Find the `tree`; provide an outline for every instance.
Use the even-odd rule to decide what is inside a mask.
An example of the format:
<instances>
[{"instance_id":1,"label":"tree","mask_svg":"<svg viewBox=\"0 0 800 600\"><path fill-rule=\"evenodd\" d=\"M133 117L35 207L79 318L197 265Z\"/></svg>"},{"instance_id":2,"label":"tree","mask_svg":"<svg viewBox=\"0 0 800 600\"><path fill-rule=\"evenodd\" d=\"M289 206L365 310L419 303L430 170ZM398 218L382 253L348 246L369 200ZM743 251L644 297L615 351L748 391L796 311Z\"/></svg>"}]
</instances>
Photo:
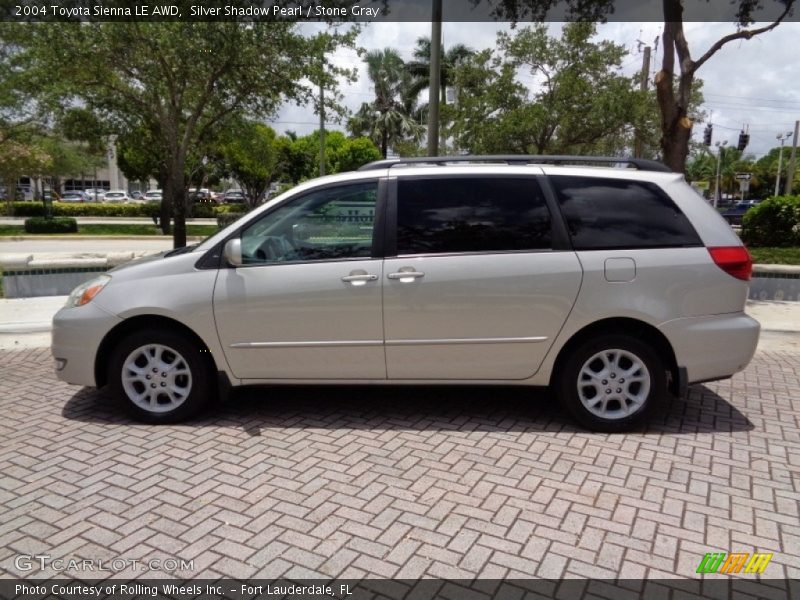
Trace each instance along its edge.
<instances>
[{"instance_id":1,"label":"tree","mask_svg":"<svg viewBox=\"0 0 800 600\"><path fill-rule=\"evenodd\" d=\"M145 129L163 150L165 163L164 198L162 205L162 226L167 230L170 216L175 216L174 245L180 247L186 244L187 173L193 170L187 162L223 129L227 120L244 110L255 116L269 116L287 98L302 102L309 100L312 91L304 81L312 79L334 89L342 70L310 59L352 41L352 31L340 35L334 30L312 37L304 37L290 21L256 24L241 22L156 22L96 23L48 23L26 30L29 54L43 73L60 73L47 90L66 104L81 101L104 121L110 131L121 133L128 129Z\"/></svg>"},{"instance_id":2,"label":"tree","mask_svg":"<svg viewBox=\"0 0 800 600\"><path fill-rule=\"evenodd\" d=\"M276 143L277 135L270 126L241 117L228 130L219 146L219 151L230 175L241 185L250 204L254 207L260 203L271 183L279 177L279 151Z\"/></svg>"},{"instance_id":3,"label":"tree","mask_svg":"<svg viewBox=\"0 0 800 600\"><path fill-rule=\"evenodd\" d=\"M364 103L348 124L349 131L357 138L367 134L380 149L381 155L385 158L390 147L399 141L409 138L419 140L424 130L423 126L414 119L416 99L412 91L411 76L398 52L388 48L383 50L368 52L365 58L368 76L373 85L375 97L373 101Z\"/></svg>"},{"instance_id":4,"label":"tree","mask_svg":"<svg viewBox=\"0 0 800 600\"><path fill-rule=\"evenodd\" d=\"M318 130L307 136L298 137L292 132L275 140L279 158L278 163L282 177L295 184L319 175L318 151L320 143ZM340 131L329 131L325 138L326 172L332 174L345 171L354 170L367 163L381 158L381 153L373 141L366 137L348 138Z\"/></svg>"},{"instance_id":5,"label":"tree","mask_svg":"<svg viewBox=\"0 0 800 600\"><path fill-rule=\"evenodd\" d=\"M772 30L785 20L792 10L796 0L772 0L783 10L769 25L750 29L764 4L755 0L731 0L735 7L737 31L722 37L697 59L692 59L690 48L683 29L684 0L662 0L664 27L662 38L663 56L660 70L655 79L660 118L661 135L660 144L663 162L676 172L684 172L689 151L693 121L691 117L690 108L693 86L698 70L725 45L736 40L747 40ZM551 9L560 4L564 4L562 0L485 0L492 8L492 14L494 18L515 22L526 19L544 20ZM583 2L568 0L566 4L568 20L603 21L614 9L615 0L590 0ZM471 0L476 4L482 0ZM676 54L678 59L676 72Z\"/></svg>"},{"instance_id":6,"label":"tree","mask_svg":"<svg viewBox=\"0 0 800 600\"><path fill-rule=\"evenodd\" d=\"M753 170L756 177L756 186L751 181L751 190L754 195L762 196L762 198L774 195L774 188L778 172L779 155L783 150L783 160L781 161L781 194L785 183L785 178L787 174L789 154L792 149L782 148L777 146L770 149L768 153L760 158L753 166ZM796 172L793 183L792 190L793 194L800 193L800 172Z\"/></svg>"},{"instance_id":7,"label":"tree","mask_svg":"<svg viewBox=\"0 0 800 600\"><path fill-rule=\"evenodd\" d=\"M356 138L347 138L344 142L335 152L332 157L332 167L331 172L334 173L356 170L363 165L381 158L381 152L373 142L369 138L363 137Z\"/></svg>"},{"instance_id":8,"label":"tree","mask_svg":"<svg viewBox=\"0 0 800 600\"><path fill-rule=\"evenodd\" d=\"M51 157L40 147L32 141L22 141L13 138L0 145L0 178L4 182L6 189L5 195L7 203L6 214L9 215L13 214L13 206L11 202L15 199L17 180L24 174L41 172L48 168L51 162Z\"/></svg>"},{"instance_id":9,"label":"tree","mask_svg":"<svg viewBox=\"0 0 800 600\"><path fill-rule=\"evenodd\" d=\"M104 164L104 157L97 154L87 147L84 143L68 140L54 134L41 138L38 145L50 157L50 161L40 164L40 168L26 171L27 174L37 174L49 179L51 187L57 192L61 193L61 177L92 172Z\"/></svg>"},{"instance_id":10,"label":"tree","mask_svg":"<svg viewBox=\"0 0 800 600\"><path fill-rule=\"evenodd\" d=\"M614 139L622 145L632 130L634 109L646 101L646 97L635 89L632 79L614 73L625 55L624 48L609 41L591 42L596 30L594 24L581 22L566 25L560 38L549 37L546 26L540 24L518 31L515 35L499 34L497 45L502 55L496 57L489 49L477 54L457 69L458 105L454 112L453 132L459 145L474 153L591 153L600 145ZM519 80L520 71L533 79L532 90L528 90Z\"/></svg>"},{"instance_id":11,"label":"tree","mask_svg":"<svg viewBox=\"0 0 800 600\"><path fill-rule=\"evenodd\" d=\"M409 93L415 97L430 86L430 74L431 42L429 37L419 37L417 41L417 45L413 54L415 60L405 65L412 77ZM455 81L455 72L459 64L474 54L474 50L463 44L457 44L442 52L440 83L441 90L440 97L442 105L447 104L446 91L447 87L452 87Z\"/></svg>"}]
</instances>

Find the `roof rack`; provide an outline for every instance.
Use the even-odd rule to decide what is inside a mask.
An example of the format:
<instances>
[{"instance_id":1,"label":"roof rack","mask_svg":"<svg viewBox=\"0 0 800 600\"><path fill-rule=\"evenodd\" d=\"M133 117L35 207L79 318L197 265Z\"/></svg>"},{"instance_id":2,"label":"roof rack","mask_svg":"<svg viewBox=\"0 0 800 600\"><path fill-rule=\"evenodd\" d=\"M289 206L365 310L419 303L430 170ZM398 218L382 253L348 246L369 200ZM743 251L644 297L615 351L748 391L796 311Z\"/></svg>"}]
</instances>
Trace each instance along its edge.
<instances>
[{"instance_id":1,"label":"roof rack","mask_svg":"<svg viewBox=\"0 0 800 600\"><path fill-rule=\"evenodd\" d=\"M457 163L503 163L509 165L550 164L555 165L603 164L610 165L624 164L638 170L668 172L673 172L665 165L657 161L647 159L635 158L557 155L461 155L459 156L431 157L419 157L379 160L364 165L357 170L362 171L385 169L402 166L425 165L445 165Z\"/></svg>"}]
</instances>

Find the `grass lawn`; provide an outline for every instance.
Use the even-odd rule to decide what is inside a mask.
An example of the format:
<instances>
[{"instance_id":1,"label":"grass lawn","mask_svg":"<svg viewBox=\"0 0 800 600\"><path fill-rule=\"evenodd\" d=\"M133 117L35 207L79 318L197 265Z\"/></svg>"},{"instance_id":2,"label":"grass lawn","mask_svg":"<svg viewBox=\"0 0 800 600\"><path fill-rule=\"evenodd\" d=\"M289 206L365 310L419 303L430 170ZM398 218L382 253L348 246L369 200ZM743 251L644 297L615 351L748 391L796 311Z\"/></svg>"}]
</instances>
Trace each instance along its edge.
<instances>
[{"instance_id":1,"label":"grass lawn","mask_svg":"<svg viewBox=\"0 0 800 600\"><path fill-rule=\"evenodd\" d=\"M749 250L753 258L754 263L767 264L777 264L800 265L800 247L750 247Z\"/></svg>"},{"instance_id":2,"label":"grass lawn","mask_svg":"<svg viewBox=\"0 0 800 600\"><path fill-rule=\"evenodd\" d=\"M153 225L145 224L79 224L78 234L63 234L67 235L161 235L160 229ZM187 224L187 236L207 236L215 233L219 230L216 225L207 225ZM0 236L39 235L41 234L26 234L22 225L0 225Z\"/></svg>"}]
</instances>

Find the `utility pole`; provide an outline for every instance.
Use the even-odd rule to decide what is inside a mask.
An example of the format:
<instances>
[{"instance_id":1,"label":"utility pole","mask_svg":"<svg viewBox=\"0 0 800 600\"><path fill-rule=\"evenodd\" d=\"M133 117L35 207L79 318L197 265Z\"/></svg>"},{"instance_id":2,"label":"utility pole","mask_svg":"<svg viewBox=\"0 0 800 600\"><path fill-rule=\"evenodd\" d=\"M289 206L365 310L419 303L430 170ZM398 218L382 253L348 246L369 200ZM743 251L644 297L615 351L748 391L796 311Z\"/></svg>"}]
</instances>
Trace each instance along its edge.
<instances>
[{"instance_id":1,"label":"utility pole","mask_svg":"<svg viewBox=\"0 0 800 600\"><path fill-rule=\"evenodd\" d=\"M319 94L319 111L320 123L319 127L320 131L319 171L319 176L324 176L326 172L325 143L325 118L324 95L324 85L322 81L322 73L320 77ZM324 53L321 60L321 67L324 68Z\"/></svg>"},{"instance_id":2,"label":"utility pole","mask_svg":"<svg viewBox=\"0 0 800 600\"><path fill-rule=\"evenodd\" d=\"M800 135L800 120L796 120L795 124L791 155L787 170L787 178L785 183L784 192L785 195L791 195L796 167L796 159L798 140L798 135Z\"/></svg>"},{"instance_id":3,"label":"utility pole","mask_svg":"<svg viewBox=\"0 0 800 600\"><path fill-rule=\"evenodd\" d=\"M777 169L775 189L774 196L778 196L780 191L780 181L781 177L782 163L783 149L785 140L792 136L792 132L788 132L777 135L776 139L780 140L779 160ZM796 144L796 139L794 143Z\"/></svg>"},{"instance_id":4,"label":"utility pole","mask_svg":"<svg viewBox=\"0 0 800 600\"><path fill-rule=\"evenodd\" d=\"M648 83L650 66L651 50L651 46L645 46L643 53L643 61L640 79L640 90L644 92L648 89ZM637 129L635 137L634 152L634 158L642 158L644 151L644 144L641 130Z\"/></svg>"},{"instance_id":5,"label":"utility pole","mask_svg":"<svg viewBox=\"0 0 800 600\"><path fill-rule=\"evenodd\" d=\"M441 56L442 10L442 0L432 0L431 55L430 60L428 118L427 138L428 156L438 156L439 148L439 108Z\"/></svg>"},{"instance_id":6,"label":"utility pole","mask_svg":"<svg viewBox=\"0 0 800 600\"><path fill-rule=\"evenodd\" d=\"M715 189L715 193L713 205L716 208L718 205L721 198L720 181L721 164L724 152L724 147L728 144L727 140L722 142L716 142L716 146L718 147L718 152L716 172Z\"/></svg>"}]
</instances>

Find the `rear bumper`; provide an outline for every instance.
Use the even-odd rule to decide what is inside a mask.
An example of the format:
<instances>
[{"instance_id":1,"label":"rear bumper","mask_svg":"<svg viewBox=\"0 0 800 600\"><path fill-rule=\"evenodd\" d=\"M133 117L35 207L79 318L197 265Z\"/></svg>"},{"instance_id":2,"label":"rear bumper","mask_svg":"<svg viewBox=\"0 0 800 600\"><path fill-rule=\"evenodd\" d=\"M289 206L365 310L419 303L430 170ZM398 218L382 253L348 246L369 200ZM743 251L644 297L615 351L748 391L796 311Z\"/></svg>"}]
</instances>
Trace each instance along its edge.
<instances>
[{"instance_id":1,"label":"rear bumper","mask_svg":"<svg viewBox=\"0 0 800 600\"><path fill-rule=\"evenodd\" d=\"M691 383L726 378L745 368L754 355L759 338L760 324L743 312L729 314L677 319L662 324L659 328L672 345L678 367L685 367L687 382Z\"/></svg>"}]
</instances>

